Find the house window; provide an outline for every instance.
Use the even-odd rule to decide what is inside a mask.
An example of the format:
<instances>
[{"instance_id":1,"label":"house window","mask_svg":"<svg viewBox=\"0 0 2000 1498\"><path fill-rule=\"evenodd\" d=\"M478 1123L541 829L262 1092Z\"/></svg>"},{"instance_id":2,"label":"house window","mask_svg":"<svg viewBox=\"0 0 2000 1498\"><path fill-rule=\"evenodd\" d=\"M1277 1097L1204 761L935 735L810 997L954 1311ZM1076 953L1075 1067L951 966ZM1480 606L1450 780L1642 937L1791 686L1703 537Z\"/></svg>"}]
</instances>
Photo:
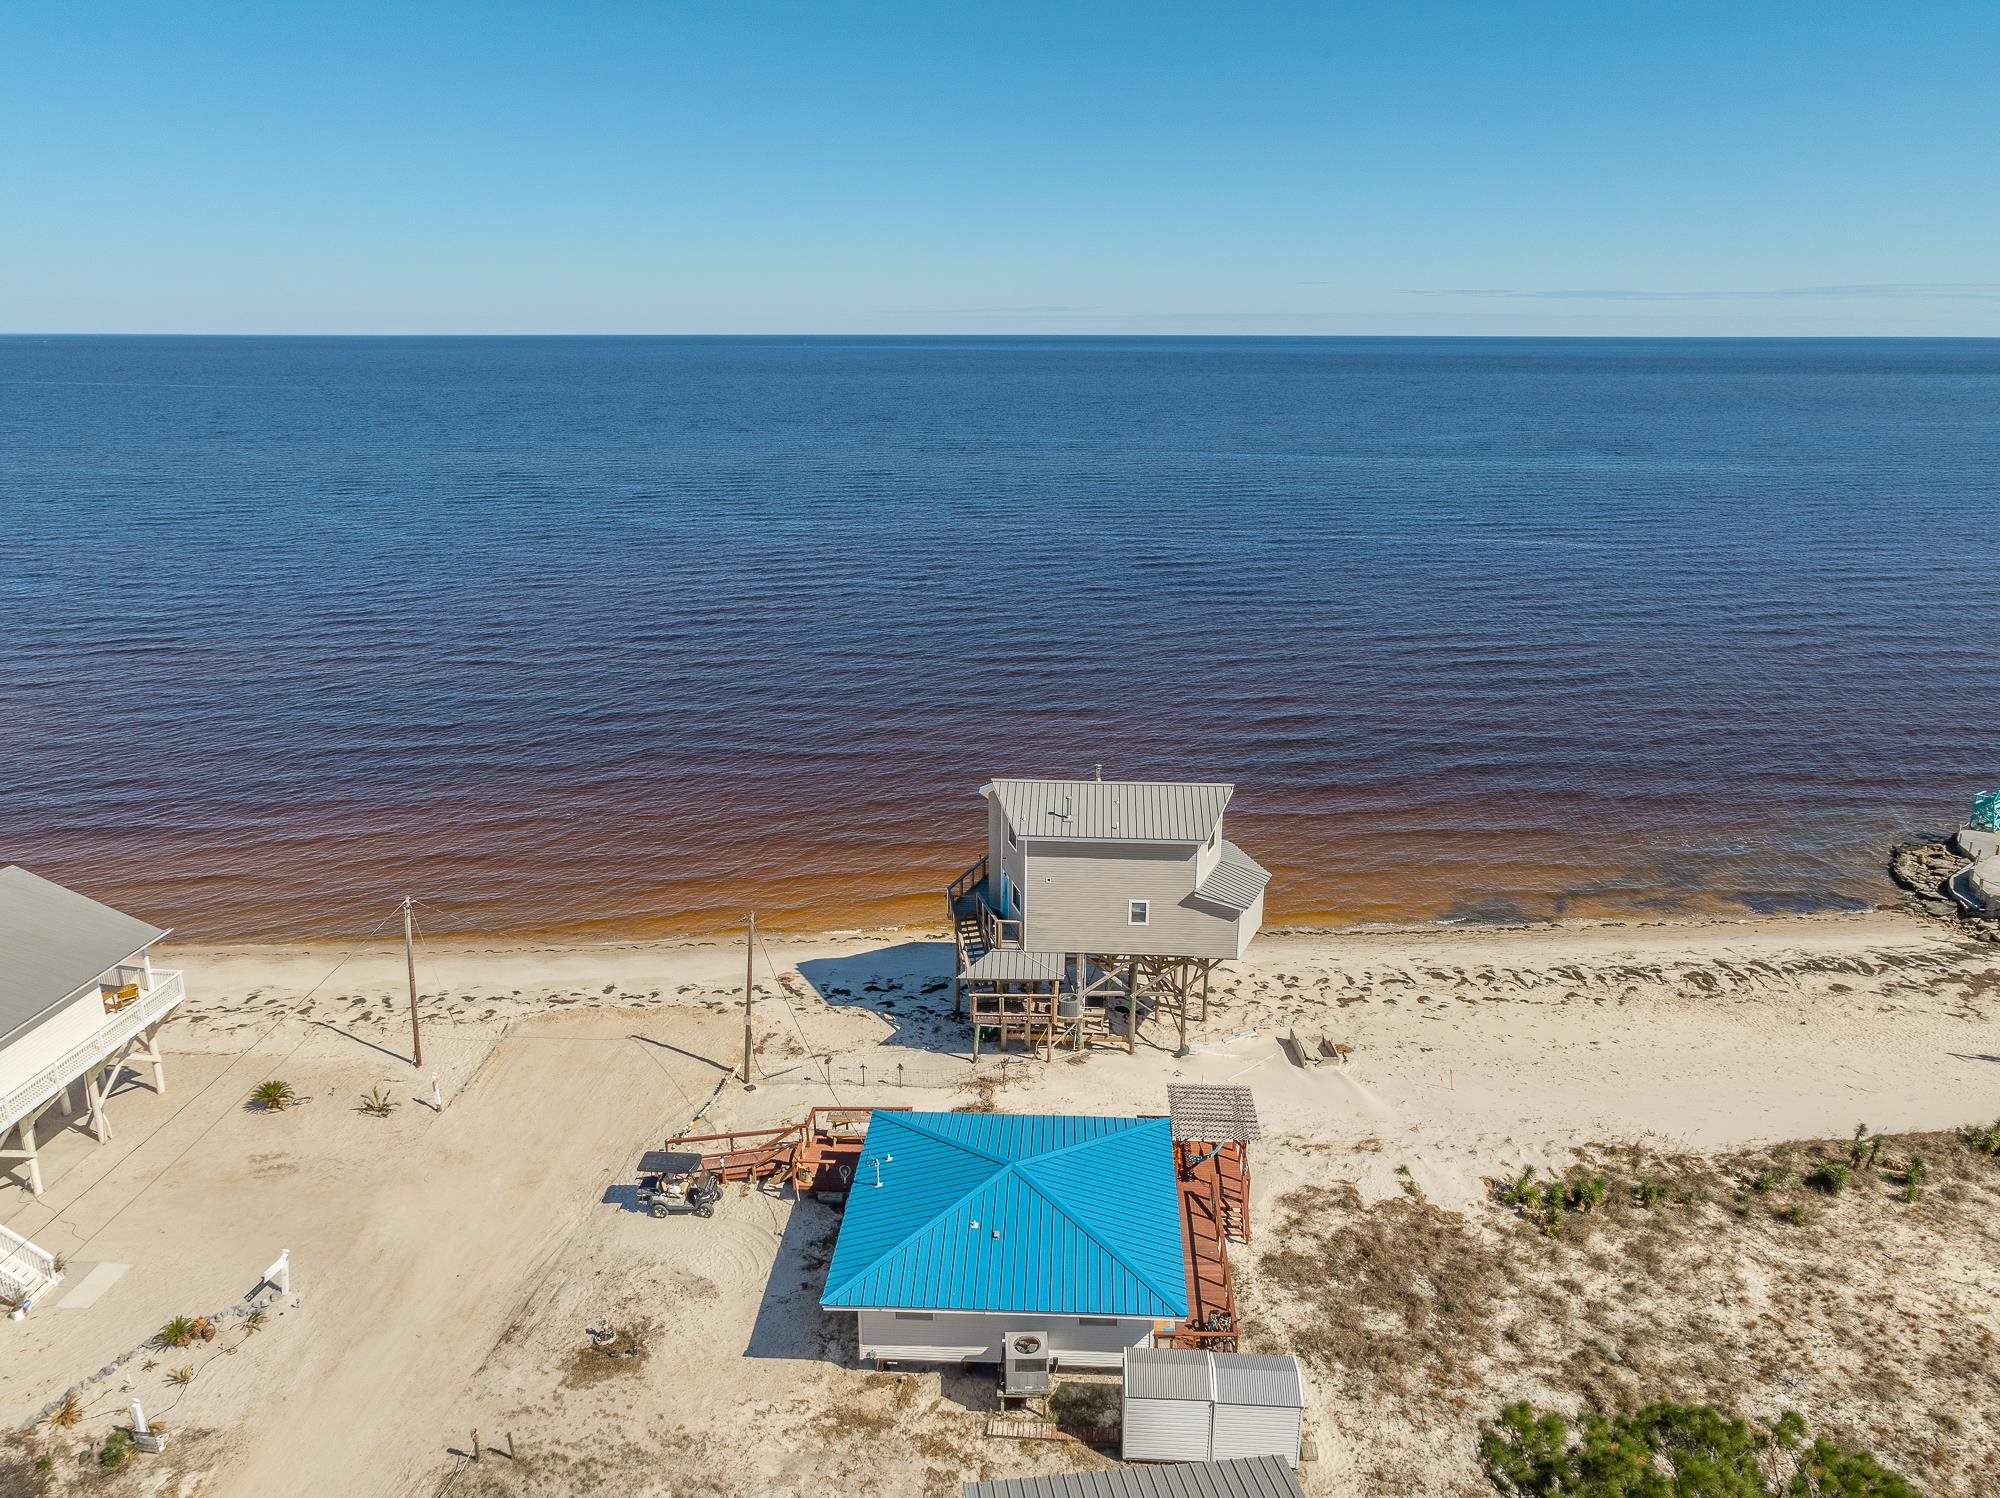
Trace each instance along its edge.
<instances>
[{"instance_id":1,"label":"house window","mask_svg":"<svg viewBox=\"0 0 2000 1498\"><path fill-rule=\"evenodd\" d=\"M911 1321L928 1322L933 1320L933 1313L925 1312L906 1312L900 1311L893 1314L896 1321Z\"/></svg>"},{"instance_id":2,"label":"house window","mask_svg":"<svg viewBox=\"0 0 2000 1498\"><path fill-rule=\"evenodd\" d=\"M1079 1316L1076 1323L1080 1326L1116 1326L1120 1323L1118 1317L1105 1317Z\"/></svg>"},{"instance_id":3,"label":"house window","mask_svg":"<svg viewBox=\"0 0 2000 1498\"><path fill-rule=\"evenodd\" d=\"M1007 835L1007 846L1011 849L1018 848L1018 843L1017 836L1013 829L1009 828Z\"/></svg>"},{"instance_id":4,"label":"house window","mask_svg":"<svg viewBox=\"0 0 2000 1498\"><path fill-rule=\"evenodd\" d=\"M1149 900L1131 900L1129 904L1129 924L1136 926L1143 926L1149 924Z\"/></svg>"}]
</instances>

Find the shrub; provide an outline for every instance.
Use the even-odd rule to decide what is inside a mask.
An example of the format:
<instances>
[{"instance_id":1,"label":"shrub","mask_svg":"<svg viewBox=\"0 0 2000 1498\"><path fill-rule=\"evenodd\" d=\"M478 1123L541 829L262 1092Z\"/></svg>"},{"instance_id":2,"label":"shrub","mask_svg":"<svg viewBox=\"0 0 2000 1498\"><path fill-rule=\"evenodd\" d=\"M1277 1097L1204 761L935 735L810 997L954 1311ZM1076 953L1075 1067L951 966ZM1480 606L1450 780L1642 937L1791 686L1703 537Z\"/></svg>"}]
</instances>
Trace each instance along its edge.
<instances>
[{"instance_id":1,"label":"shrub","mask_svg":"<svg viewBox=\"0 0 2000 1498\"><path fill-rule=\"evenodd\" d=\"M1565 1194L1566 1204L1570 1209L1580 1212L1592 1211L1604 1201L1608 1189L1607 1182L1601 1177L1585 1177L1568 1183Z\"/></svg>"},{"instance_id":2,"label":"shrub","mask_svg":"<svg viewBox=\"0 0 2000 1498\"><path fill-rule=\"evenodd\" d=\"M383 1087L378 1085L365 1095L360 1104L360 1110L377 1117L387 1117L400 1103Z\"/></svg>"},{"instance_id":3,"label":"shrub","mask_svg":"<svg viewBox=\"0 0 2000 1498\"><path fill-rule=\"evenodd\" d=\"M1806 1185L1827 1195L1837 1195L1846 1188L1849 1177L1849 1168L1840 1161L1822 1159L1805 1178Z\"/></svg>"},{"instance_id":4,"label":"shrub","mask_svg":"<svg viewBox=\"0 0 2000 1498\"><path fill-rule=\"evenodd\" d=\"M1789 1224L1795 1226L1803 1225L1806 1220L1806 1215L1803 1207L1795 1202L1785 1209L1781 1215L1783 1220Z\"/></svg>"},{"instance_id":5,"label":"shrub","mask_svg":"<svg viewBox=\"0 0 2000 1498\"><path fill-rule=\"evenodd\" d=\"M1903 1197L1906 1202L1914 1202L1921 1198L1923 1188L1928 1178L1928 1167L1922 1157L1912 1157L1903 1170Z\"/></svg>"},{"instance_id":6,"label":"shrub","mask_svg":"<svg viewBox=\"0 0 2000 1498\"><path fill-rule=\"evenodd\" d=\"M1498 1492L1524 1498L1628 1498L1659 1494L1682 1498L1919 1498L1916 1488L1865 1453L1851 1452L1820 1439L1806 1447L1804 1419L1789 1412L1763 1433L1741 1419L1711 1407L1659 1402L1619 1417L1587 1410L1574 1437L1562 1417L1523 1403L1508 1405L1481 1438L1480 1455L1488 1479Z\"/></svg>"},{"instance_id":7,"label":"shrub","mask_svg":"<svg viewBox=\"0 0 2000 1498\"><path fill-rule=\"evenodd\" d=\"M1867 1143L1868 1130L1866 1124L1857 1124L1855 1133L1849 1147L1849 1153L1852 1164L1858 1167L1864 1163L1868 1155L1869 1147Z\"/></svg>"},{"instance_id":8,"label":"shrub","mask_svg":"<svg viewBox=\"0 0 2000 1498\"><path fill-rule=\"evenodd\" d=\"M98 1458L100 1465L108 1469L120 1466L129 1454L131 1449L131 1434L122 1427L113 1430L100 1451Z\"/></svg>"},{"instance_id":9,"label":"shrub","mask_svg":"<svg viewBox=\"0 0 2000 1498\"><path fill-rule=\"evenodd\" d=\"M1531 1184L1535 1173L1535 1167L1531 1165L1524 1169L1517 1179L1499 1187L1499 1197L1503 1204L1529 1212L1539 1209L1543 1194L1541 1188Z\"/></svg>"},{"instance_id":10,"label":"shrub","mask_svg":"<svg viewBox=\"0 0 2000 1498\"><path fill-rule=\"evenodd\" d=\"M1777 1167L1767 1167L1759 1172L1751 1181L1751 1190L1763 1194L1784 1185L1789 1176L1789 1172Z\"/></svg>"},{"instance_id":11,"label":"shrub","mask_svg":"<svg viewBox=\"0 0 2000 1498\"><path fill-rule=\"evenodd\" d=\"M260 1084L253 1090L252 1100L259 1109L269 1112L284 1111L297 1101L296 1093L290 1084L281 1080L273 1079Z\"/></svg>"},{"instance_id":12,"label":"shrub","mask_svg":"<svg viewBox=\"0 0 2000 1498\"><path fill-rule=\"evenodd\" d=\"M197 1317L177 1316L164 1325L154 1339L162 1348L184 1348L200 1336Z\"/></svg>"},{"instance_id":13,"label":"shrub","mask_svg":"<svg viewBox=\"0 0 2000 1498\"><path fill-rule=\"evenodd\" d=\"M1640 1205L1651 1207L1666 1199L1670 1193L1670 1189L1666 1183L1655 1178L1648 1177L1640 1180L1635 1189L1636 1199Z\"/></svg>"},{"instance_id":14,"label":"shrub","mask_svg":"<svg viewBox=\"0 0 2000 1498\"><path fill-rule=\"evenodd\" d=\"M2000 1155L2000 1121L1993 1125L1982 1128L1976 1127L1968 1131L1964 1137L1965 1141L1975 1152L1991 1155Z\"/></svg>"}]
</instances>

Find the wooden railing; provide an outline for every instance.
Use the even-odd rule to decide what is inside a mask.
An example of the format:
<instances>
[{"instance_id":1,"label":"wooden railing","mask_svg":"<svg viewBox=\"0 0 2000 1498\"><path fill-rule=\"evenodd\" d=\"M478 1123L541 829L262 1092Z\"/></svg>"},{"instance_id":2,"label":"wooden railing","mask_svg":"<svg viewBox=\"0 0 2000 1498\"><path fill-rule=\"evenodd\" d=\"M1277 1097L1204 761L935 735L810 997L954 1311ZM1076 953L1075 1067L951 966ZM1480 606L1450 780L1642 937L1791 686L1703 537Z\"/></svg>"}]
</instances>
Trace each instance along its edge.
<instances>
[{"instance_id":1,"label":"wooden railing","mask_svg":"<svg viewBox=\"0 0 2000 1498\"><path fill-rule=\"evenodd\" d=\"M987 874L987 859L983 854L976 862L948 885L947 894L950 906L954 913L963 900L977 891L984 882Z\"/></svg>"},{"instance_id":2,"label":"wooden railing","mask_svg":"<svg viewBox=\"0 0 2000 1498\"><path fill-rule=\"evenodd\" d=\"M71 1050L0 1097L0 1134L79 1078L85 1076L136 1035L165 1016L184 996L183 976L179 971L155 970L150 987L138 999L106 1018L106 1022Z\"/></svg>"},{"instance_id":3,"label":"wooden railing","mask_svg":"<svg viewBox=\"0 0 2000 1498\"><path fill-rule=\"evenodd\" d=\"M999 916L983 899L979 902L978 911L983 940L988 949L1017 948L1022 945L1022 921L1018 919L1006 919Z\"/></svg>"},{"instance_id":4,"label":"wooden railing","mask_svg":"<svg viewBox=\"0 0 2000 1498\"><path fill-rule=\"evenodd\" d=\"M0 1225L0 1287L9 1288L20 1297L34 1297L48 1286L60 1280L53 1255L6 1227Z\"/></svg>"}]
</instances>

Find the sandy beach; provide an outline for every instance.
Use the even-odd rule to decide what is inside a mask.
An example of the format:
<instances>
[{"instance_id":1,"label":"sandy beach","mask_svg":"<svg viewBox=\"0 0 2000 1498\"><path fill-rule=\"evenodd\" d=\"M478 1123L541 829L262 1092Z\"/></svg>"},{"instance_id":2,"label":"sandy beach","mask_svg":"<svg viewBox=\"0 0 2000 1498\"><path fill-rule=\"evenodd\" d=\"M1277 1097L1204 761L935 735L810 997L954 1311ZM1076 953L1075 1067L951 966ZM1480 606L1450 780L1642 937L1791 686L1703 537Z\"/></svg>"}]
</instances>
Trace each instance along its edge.
<instances>
[{"instance_id":1,"label":"sandy beach","mask_svg":"<svg viewBox=\"0 0 2000 1498\"><path fill-rule=\"evenodd\" d=\"M95 1294L6 1326L0 1415L21 1426L71 1383L139 1347L166 1319L235 1305L279 1249L291 1249L298 1281L262 1327L193 1350L137 1354L92 1391L86 1422L104 1426L136 1392L179 1434L168 1458L186 1493L838 1492L953 1495L960 1480L1101 1463L1082 1446L986 1439L991 1384L970 1373L873 1373L855 1362L852 1329L815 1306L838 1215L825 1205L734 1187L711 1220L654 1221L629 1208L641 1154L686 1126L756 1126L834 1102L1106 1113L1162 1112L1170 1079L1250 1084L1266 1136L1254 1147L1256 1240L1237 1266L1255 1344L1306 1356L1317 1457L1303 1478L1311 1493L1478 1492L1477 1424L1519 1394L1575 1402L1579 1347L1612 1345L1620 1316L1652 1317L1634 1345L1666 1350L1681 1290L1728 1278L1709 1305L1736 1371L1686 1358L1613 1356L1603 1389L1721 1391L1754 1414L1795 1406L1956 1494L1991 1490L2000 1435L1990 1364L1951 1352L1998 1332L1991 1207L2000 1180L1942 1173L1931 1198L1872 1222L1856 1192L1782 1216L1728 1209L1743 1162L1791 1141L1931 1136L2000 1114L2000 951L1946 926L1884 911L1755 920L1266 934L1222 981L1190 1057L1149 1029L1135 1054L969 1060L950 1010L948 941L921 929L772 942L757 958L755 1091L729 1078L741 1046L741 941L427 945L419 954L426 1066L411 1068L401 946L241 946L171 950L192 995L167 1029L168 1094L126 1082L109 1146L71 1129L47 1148L48 1194L0 1191L0 1220L70 1259L69 1281ZM1495 1181L1610 1159L1682 1181L1688 1240L1643 1237L1665 1219L1620 1216L1547 1247L1494 1201ZM1362 1316L1371 1359L1410 1343L1458 1347L1427 1384L1369 1371L1298 1268L1312 1249L1351 1308L1368 1302L1365 1236L1395 1245L1422 1306ZM1788 1277L1834 1251L1863 1279L1801 1322L1807 1340L1757 1378ZM1487 1319L1454 1333L1452 1300L1416 1249L1447 1240L1460 1264L1518 1242L1480 1293ZM1855 1343L1882 1315L1895 1323L1899 1400L1857 1375ZM1294 1067L1277 1040L1296 1026L1353 1047L1346 1066ZM251 1087L277 1076L309 1101L279 1116L245 1108ZM1603 1296L1597 1331L1556 1327L1550 1305ZM586 1329L618 1330L630 1357L597 1353ZM1643 1243L1651 1270L1635 1282L1618 1266ZM25 1435L8 1455L24 1473L43 1436ZM386 1118L358 1106L378 1086L392 1098ZM1950 1407L1952 1429L1919 1412Z\"/></svg>"}]
</instances>

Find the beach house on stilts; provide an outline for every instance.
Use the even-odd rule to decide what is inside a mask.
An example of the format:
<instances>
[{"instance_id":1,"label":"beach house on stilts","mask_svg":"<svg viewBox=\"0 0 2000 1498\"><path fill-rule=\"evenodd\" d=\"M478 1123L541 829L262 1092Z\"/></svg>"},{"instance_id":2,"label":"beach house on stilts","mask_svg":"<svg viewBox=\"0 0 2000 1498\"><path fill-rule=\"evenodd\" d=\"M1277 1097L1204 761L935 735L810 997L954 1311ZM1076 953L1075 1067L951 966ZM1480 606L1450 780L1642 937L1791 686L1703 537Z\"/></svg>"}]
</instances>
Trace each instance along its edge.
<instances>
[{"instance_id":1,"label":"beach house on stilts","mask_svg":"<svg viewBox=\"0 0 2000 1498\"><path fill-rule=\"evenodd\" d=\"M160 1026L184 995L181 973L154 968L150 952L166 931L20 868L0 867L0 1171L13 1170L37 1196L44 1189L37 1131L46 1117L75 1114L101 1144L112 1137L106 1101L123 1068L144 1063L156 1091L164 1091L164 1065L155 1040Z\"/></svg>"},{"instance_id":2,"label":"beach house on stilts","mask_svg":"<svg viewBox=\"0 0 2000 1498\"><path fill-rule=\"evenodd\" d=\"M971 1023L974 1055L984 1039L1004 1047L1015 1040L1050 1057L1056 1048L1108 1044L1134 1049L1139 1028L1149 1014L1175 1022L1183 1052L1191 1019L1205 1018L1212 974L1219 963L1243 957L1261 924L1268 871L1224 836L1223 821L1234 787L1226 783L1092 780L996 779L980 788L987 807L987 850L947 891L956 952L955 1012Z\"/></svg>"}]
</instances>

